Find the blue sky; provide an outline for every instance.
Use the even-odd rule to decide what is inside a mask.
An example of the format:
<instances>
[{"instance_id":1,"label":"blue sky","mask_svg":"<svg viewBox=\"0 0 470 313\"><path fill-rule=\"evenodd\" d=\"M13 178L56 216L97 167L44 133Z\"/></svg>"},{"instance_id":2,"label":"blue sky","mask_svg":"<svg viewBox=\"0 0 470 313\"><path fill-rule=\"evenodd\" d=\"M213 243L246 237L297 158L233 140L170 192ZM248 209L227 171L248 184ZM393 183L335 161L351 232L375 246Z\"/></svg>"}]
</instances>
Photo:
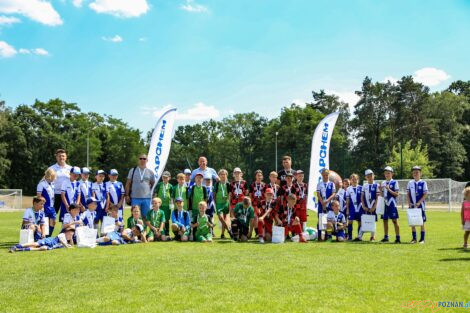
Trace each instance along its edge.
<instances>
[{"instance_id":1,"label":"blue sky","mask_svg":"<svg viewBox=\"0 0 470 313\"><path fill-rule=\"evenodd\" d=\"M311 100L311 90L326 89L352 104L356 100L353 92L360 87L366 74L378 81L398 79L403 75L413 75L433 90L440 90L456 79L470 80L470 1L351 1L203 0L0 0L0 97L13 107L22 104L31 104L37 98L44 101L56 97L78 104L82 110L111 114L146 132L152 127L159 112L170 105L179 108L178 124L197 122L207 117L220 118L234 113L254 111L268 117L278 116L281 108L293 102L300 103Z\"/></svg>"}]
</instances>

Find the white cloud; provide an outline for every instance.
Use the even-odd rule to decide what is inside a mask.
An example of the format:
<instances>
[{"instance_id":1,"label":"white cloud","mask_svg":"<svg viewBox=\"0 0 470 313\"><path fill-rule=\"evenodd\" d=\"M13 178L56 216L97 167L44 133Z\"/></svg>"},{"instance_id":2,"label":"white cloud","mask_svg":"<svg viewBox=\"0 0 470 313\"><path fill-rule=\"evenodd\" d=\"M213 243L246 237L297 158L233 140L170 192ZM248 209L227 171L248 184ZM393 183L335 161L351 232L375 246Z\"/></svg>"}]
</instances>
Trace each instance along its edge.
<instances>
[{"instance_id":1,"label":"white cloud","mask_svg":"<svg viewBox=\"0 0 470 313\"><path fill-rule=\"evenodd\" d=\"M97 13L108 14L118 17L123 18L128 18L137 17L145 13L149 10L149 6L146 0L95 0L89 4L89 7Z\"/></svg>"},{"instance_id":2,"label":"white cloud","mask_svg":"<svg viewBox=\"0 0 470 313\"><path fill-rule=\"evenodd\" d=\"M60 16L56 10L55 10L50 2L42 0L0 0L0 13L13 14L18 14L23 15L33 20L46 25L53 26L64 24Z\"/></svg>"},{"instance_id":3,"label":"white cloud","mask_svg":"<svg viewBox=\"0 0 470 313\"><path fill-rule=\"evenodd\" d=\"M304 99L300 99L296 98L298 99L294 99L293 98L292 103L303 108L304 107L306 106L306 101Z\"/></svg>"},{"instance_id":4,"label":"white cloud","mask_svg":"<svg viewBox=\"0 0 470 313\"><path fill-rule=\"evenodd\" d=\"M105 41L108 41L116 43L122 42L123 40L122 36L116 35L112 37L103 37L101 38Z\"/></svg>"},{"instance_id":5,"label":"white cloud","mask_svg":"<svg viewBox=\"0 0 470 313\"><path fill-rule=\"evenodd\" d=\"M31 54L31 50L23 48L20 48L18 52L21 54Z\"/></svg>"},{"instance_id":6,"label":"white cloud","mask_svg":"<svg viewBox=\"0 0 470 313\"><path fill-rule=\"evenodd\" d=\"M360 100L360 97L353 92L349 91L340 91L330 90L326 90L324 91L328 94L333 94L337 96L342 101L348 103L350 109L353 109L355 104Z\"/></svg>"},{"instance_id":7,"label":"white cloud","mask_svg":"<svg viewBox=\"0 0 470 313\"><path fill-rule=\"evenodd\" d=\"M203 102L198 102L191 107L185 110L181 111L177 110L175 119L179 121L195 121L195 122L219 118L221 115L219 110L213 106L204 104ZM165 105L167 106L156 108L158 107L146 107L142 108L145 115L150 114L156 117L160 117L166 111L175 106L169 105Z\"/></svg>"},{"instance_id":8,"label":"white cloud","mask_svg":"<svg viewBox=\"0 0 470 313\"><path fill-rule=\"evenodd\" d=\"M48 56L49 54L50 53L46 50L42 48L36 48L32 50L34 54L42 56Z\"/></svg>"},{"instance_id":9,"label":"white cloud","mask_svg":"<svg viewBox=\"0 0 470 313\"><path fill-rule=\"evenodd\" d=\"M427 67L417 70L414 74L414 80L423 84L430 87L438 85L442 82L450 78L452 76L448 75L445 71L435 68L431 67Z\"/></svg>"},{"instance_id":10,"label":"white cloud","mask_svg":"<svg viewBox=\"0 0 470 313\"><path fill-rule=\"evenodd\" d=\"M185 4L183 4L179 7L183 10L194 13L206 13L209 11L207 7L196 3L195 4L194 0L186 0Z\"/></svg>"},{"instance_id":11,"label":"white cloud","mask_svg":"<svg viewBox=\"0 0 470 313\"><path fill-rule=\"evenodd\" d=\"M15 56L17 53L16 49L15 48L4 41L0 41L0 58L7 58Z\"/></svg>"},{"instance_id":12,"label":"white cloud","mask_svg":"<svg viewBox=\"0 0 470 313\"><path fill-rule=\"evenodd\" d=\"M398 79L395 78L391 76L386 76L382 82L383 83L391 82L389 83L393 84L396 84L398 80Z\"/></svg>"},{"instance_id":13,"label":"white cloud","mask_svg":"<svg viewBox=\"0 0 470 313\"><path fill-rule=\"evenodd\" d=\"M83 0L73 0L72 2L75 7L81 7L83 3Z\"/></svg>"},{"instance_id":14,"label":"white cloud","mask_svg":"<svg viewBox=\"0 0 470 313\"><path fill-rule=\"evenodd\" d=\"M11 25L16 23L20 23L21 21L21 20L15 17L5 16L0 16L0 25Z\"/></svg>"}]
</instances>

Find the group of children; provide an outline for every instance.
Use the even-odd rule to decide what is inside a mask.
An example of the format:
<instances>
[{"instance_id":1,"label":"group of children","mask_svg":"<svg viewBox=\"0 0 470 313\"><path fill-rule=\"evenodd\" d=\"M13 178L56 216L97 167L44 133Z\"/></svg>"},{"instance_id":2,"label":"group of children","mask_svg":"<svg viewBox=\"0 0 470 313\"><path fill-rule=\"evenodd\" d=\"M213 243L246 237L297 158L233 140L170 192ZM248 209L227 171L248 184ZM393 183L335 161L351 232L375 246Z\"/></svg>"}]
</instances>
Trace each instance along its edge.
<instances>
[{"instance_id":1,"label":"group of children","mask_svg":"<svg viewBox=\"0 0 470 313\"><path fill-rule=\"evenodd\" d=\"M176 175L177 185L170 184L171 175L166 170L162 175L162 181L157 184L151 210L142 217L139 206L132 206L131 215L124 225L123 216L124 186L117 180L118 172L113 169L108 174L109 181L105 182L106 172L97 170L94 183L89 181L90 172L88 168L72 167L69 179L62 184L62 201L59 218L62 223L60 236L51 237L55 226L56 213L53 207L55 171L49 168L38 185L37 195L33 200L33 207L25 211L22 227L34 231L34 243L13 246L12 251L41 250L73 246L76 241L75 229L81 226L97 229L106 215L115 219L115 229L107 233L100 233L97 243L102 245L173 240L211 242L213 237L214 219L215 214L222 228L221 239L225 238L226 231L234 241L246 241L252 237L254 232L260 243L272 240L273 226L283 226L286 238L298 236L300 242L306 242L304 235L307 219L307 185L304 181L304 174L301 170L287 173L284 180L279 180L276 172L269 173L269 183L265 183L262 170L255 171L255 181L249 184L243 179L243 172L238 168L233 169L233 180L229 181L227 169L218 171L219 180L213 182L212 177L197 173L194 182L190 181L190 170ZM331 240L335 236L337 241L351 240L361 241L364 233L361 228L361 216L370 215L377 219L376 206L381 195L386 203L382 217L384 229L383 243L389 241L389 220L392 220L395 232L395 243L401 243L397 200L399 189L398 182L393 179L393 169L388 166L384 170L385 180L380 184L375 181L372 170L365 170L365 184L359 186L359 175L354 174L338 183L331 182L329 169L322 170L322 179L317 186L317 201L319 226L318 241ZM412 170L413 179L407 184L407 195L408 207L421 209L422 219L426 222L425 203L428 191L426 182L421 179L421 167L415 166ZM462 224L465 230L465 248L470 232L470 189L465 191L465 201L462 207ZM425 227L423 222L419 243L425 243ZM412 226L412 244L417 242L416 228ZM357 225L357 237L353 238L354 221ZM375 240L375 233L371 233L370 240ZM170 229L174 236L170 238Z\"/></svg>"}]
</instances>

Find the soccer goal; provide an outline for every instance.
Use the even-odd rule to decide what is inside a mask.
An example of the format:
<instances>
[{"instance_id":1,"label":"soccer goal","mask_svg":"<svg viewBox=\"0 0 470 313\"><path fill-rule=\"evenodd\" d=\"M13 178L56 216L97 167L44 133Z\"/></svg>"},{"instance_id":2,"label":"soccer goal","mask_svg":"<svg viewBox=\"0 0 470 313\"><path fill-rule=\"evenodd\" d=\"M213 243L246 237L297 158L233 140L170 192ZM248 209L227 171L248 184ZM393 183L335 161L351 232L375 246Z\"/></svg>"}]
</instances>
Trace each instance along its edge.
<instances>
[{"instance_id":1,"label":"soccer goal","mask_svg":"<svg viewBox=\"0 0 470 313\"><path fill-rule=\"evenodd\" d=\"M427 182L428 190L428 195L426 201L426 209L431 210L460 211L462 200L463 202L463 191L467 182L460 182L449 179L422 179ZM407 190L406 192L407 185L410 180L397 180L400 188L398 202L402 209L405 209L407 205Z\"/></svg>"},{"instance_id":2,"label":"soccer goal","mask_svg":"<svg viewBox=\"0 0 470 313\"><path fill-rule=\"evenodd\" d=\"M0 189L0 210L18 210L22 209L22 190L20 189Z\"/></svg>"}]
</instances>

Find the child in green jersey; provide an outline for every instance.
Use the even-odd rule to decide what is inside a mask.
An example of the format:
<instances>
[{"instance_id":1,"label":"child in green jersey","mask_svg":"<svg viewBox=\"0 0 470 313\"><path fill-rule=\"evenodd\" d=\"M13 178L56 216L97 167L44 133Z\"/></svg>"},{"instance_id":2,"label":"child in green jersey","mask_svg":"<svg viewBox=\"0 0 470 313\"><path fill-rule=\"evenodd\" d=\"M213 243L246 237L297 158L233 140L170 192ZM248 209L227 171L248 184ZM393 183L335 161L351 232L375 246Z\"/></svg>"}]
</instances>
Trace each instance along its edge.
<instances>
[{"instance_id":1,"label":"child in green jersey","mask_svg":"<svg viewBox=\"0 0 470 313\"><path fill-rule=\"evenodd\" d=\"M225 239L225 230L227 230L231 237L230 223L229 206L229 194L231 191L231 186L228 180L228 173L226 169L221 169L218 173L220 180L214 184L213 189L213 193L215 198L216 208L217 213L219 220L222 224L221 239Z\"/></svg>"},{"instance_id":2,"label":"child in green jersey","mask_svg":"<svg viewBox=\"0 0 470 313\"><path fill-rule=\"evenodd\" d=\"M170 203L172 205L171 198L173 187L169 182L171 175L167 170L162 173L162 181L156 185L156 197L160 198L162 202L160 208L164 213L166 218L165 227L164 231L166 236L169 237L169 217L171 216L171 212Z\"/></svg>"},{"instance_id":3,"label":"child in green jersey","mask_svg":"<svg viewBox=\"0 0 470 313\"><path fill-rule=\"evenodd\" d=\"M157 197L152 199L152 208L147 214L146 220L146 224L148 228L147 237L147 241L151 242L158 240L165 241L166 237L164 232L165 224L166 218L165 220L165 215L164 211L160 209L163 200Z\"/></svg>"},{"instance_id":4,"label":"child in green jersey","mask_svg":"<svg viewBox=\"0 0 470 313\"><path fill-rule=\"evenodd\" d=\"M211 228L214 226L210 223L209 218L206 214L207 204L205 201L200 201L198 205L199 209L199 213L197 217L196 223L193 224L193 228L197 227L196 235L197 241L207 243L212 242Z\"/></svg>"}]
</instances>

